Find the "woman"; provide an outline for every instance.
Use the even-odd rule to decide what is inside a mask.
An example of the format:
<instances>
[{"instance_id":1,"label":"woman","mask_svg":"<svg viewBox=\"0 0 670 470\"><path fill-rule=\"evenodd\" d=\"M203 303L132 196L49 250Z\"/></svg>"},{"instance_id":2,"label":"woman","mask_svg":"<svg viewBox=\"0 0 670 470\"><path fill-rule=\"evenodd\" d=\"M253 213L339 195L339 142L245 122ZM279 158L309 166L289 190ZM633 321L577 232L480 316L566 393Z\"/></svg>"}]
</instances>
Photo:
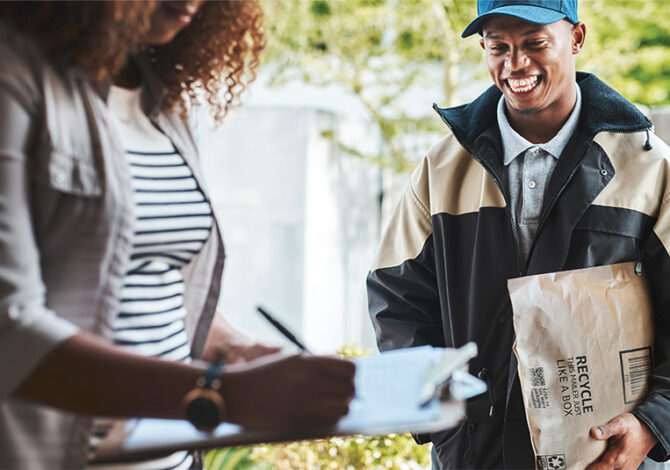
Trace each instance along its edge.
<instances>
[{"instance_id":1,"label":"woman","mask_svg":"<svg viewBox=\"0 0 670 470\"><path fill-rule=\"evenodd\" d=\"M221 346L242 357L254 357L273 350L246 343L214 313L223 264L223 248L195 162L197 150L186 122L189 106L203 96L220 119L244 86L243 76L257 64L260 12L255 2L150 4L123 2L0 4L0 206L0 369L4 377L0 387L0 462L11 468L84 468L92 420L84 415L183 418L182 403L207 373L203 366L190 363L190 358L211 360ZM353 364L332 358L299 356L266 356L246 364L227 366L219 375L222 419L249 427L268 428L292 425L333 423L345 413L353 392ZM156 154L171 152L172 163L158 162L160 172L175 164L190 195L201 198L192 205L200 222L198 239L140 239L149 232L166 233L174 227L140 230L161 217L152 209L168 210L181 201L140 199L152 190L140 185L153 180L136 169L151 169L152 163L131 156L153 153L134 150L134 130L146 130L146 121L123 123L123 114L108 112L109 76L121 87L142 89L139 98L142 113L158 134ZM167 296L178 303L162 310L153 302L169 283L178 287ZM169 321L142 323L143 318L159 317L165 309L171 314ZM218 101L221 73L225 78L224 102ZM176 192L169 184L164 191L173 198ZM143 327L160 336L144 336ZM161 354L172 362L152 357ZM138 44L145 52L134 53Z\"/></svg>"}]
</instances>

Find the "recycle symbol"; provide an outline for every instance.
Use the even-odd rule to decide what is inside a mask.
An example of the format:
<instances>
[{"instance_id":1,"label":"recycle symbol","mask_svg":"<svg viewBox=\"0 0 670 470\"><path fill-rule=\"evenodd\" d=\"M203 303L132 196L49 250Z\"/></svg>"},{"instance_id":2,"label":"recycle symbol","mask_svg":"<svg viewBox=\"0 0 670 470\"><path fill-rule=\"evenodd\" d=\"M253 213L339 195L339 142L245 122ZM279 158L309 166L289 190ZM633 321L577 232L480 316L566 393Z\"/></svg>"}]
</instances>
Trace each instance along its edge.
<instances>
[{"instance_id":1,"label":"recycle symbol","mask_svg":"<svg viewBox=\"0 0 670 470\"><path fill-rule=\"evenodd\" d=\"M552 455L547 457L547 465L549 469L555 470L564 469L565 467L565 459L563 455Z\"/></svg>"}]
</instances>

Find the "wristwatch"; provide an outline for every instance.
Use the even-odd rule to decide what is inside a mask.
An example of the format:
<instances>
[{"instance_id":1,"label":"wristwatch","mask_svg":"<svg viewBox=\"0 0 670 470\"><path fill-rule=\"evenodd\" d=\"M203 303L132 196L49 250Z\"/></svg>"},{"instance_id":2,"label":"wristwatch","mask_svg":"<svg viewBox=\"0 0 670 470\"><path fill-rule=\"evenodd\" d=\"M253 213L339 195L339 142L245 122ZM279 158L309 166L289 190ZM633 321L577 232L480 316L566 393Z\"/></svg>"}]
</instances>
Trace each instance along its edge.
<instances>
[{"instance_id":1,"label":"wristwatch","mask_svg":"<svg viewBox=\"0 0 670 470\"><path fill-rule=\"evenodd\" d=\"M212 432L218 425L226 419L226 405L220 392L221 382L219 376L223 368L223 362L222 357L209 364L204 376L199 377L196 382L196 386L183 397L182 404L183 414L188 421L201 431Z\"/></svg>"}]
</instances>

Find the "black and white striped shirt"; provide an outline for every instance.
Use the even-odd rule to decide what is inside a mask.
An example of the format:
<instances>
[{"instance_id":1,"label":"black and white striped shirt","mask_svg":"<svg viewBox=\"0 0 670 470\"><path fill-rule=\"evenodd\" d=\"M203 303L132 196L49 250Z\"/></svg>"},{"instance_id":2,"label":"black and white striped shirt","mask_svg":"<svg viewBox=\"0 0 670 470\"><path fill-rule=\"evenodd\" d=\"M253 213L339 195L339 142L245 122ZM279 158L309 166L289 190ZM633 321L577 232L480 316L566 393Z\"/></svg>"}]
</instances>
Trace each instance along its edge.
<instances>
[{"instance_id":1,"label":"black and white striped shirt","mask_svg":"<svg viewBox=\"0 0 670 470\"><path fill-rule=\"evenodd\" d=\"M190 346L185 329L184 282L181 271L201 249L211 232L213 221L212 208L197 184L190 169L166 136L155 128L141 110L139 90L129 90L112 87L108 101L110 109L115 116L125 148L134 190L136 220L131 258L121 293L120 310L107 327L106 336L119 346L133 353L175 361L190 361ZM90 465L97 470L121 470L140 469L189 470L194 461L188 452L178 452L161 459L108 466ZM104 437L109 425L109 420L96 420L90 448L94 454L97 441Z\"/></svg>"},{"instance_id":2,"label":"black and white striped shirt","mask_svg":"<svg viewBox=\"0 0 670 470\"><path fill-rule=\"evenodd\" d=\"M202 247L212 227L212 214L209 204L198 187L190 170L180 155L173 150L162 152L142 152L128 150L127 154L135 192L136 224L130 265L125 278L121 296L121 309L112 324L112 338L115 343L135 353L177 361L186 360L189 356L189 346L184 328L183 281L180 268L187 264Z\"/></svg>"}]
</instances>

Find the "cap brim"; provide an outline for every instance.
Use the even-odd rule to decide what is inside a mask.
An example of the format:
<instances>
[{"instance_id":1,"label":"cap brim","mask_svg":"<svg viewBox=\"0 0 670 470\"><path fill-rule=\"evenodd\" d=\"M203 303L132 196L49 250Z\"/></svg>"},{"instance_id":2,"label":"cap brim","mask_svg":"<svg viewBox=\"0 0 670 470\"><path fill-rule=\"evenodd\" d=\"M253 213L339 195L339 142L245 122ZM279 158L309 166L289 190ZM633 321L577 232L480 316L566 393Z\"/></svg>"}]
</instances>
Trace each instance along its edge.
<instances>
[{"instance_id":1,"label":"cap brim","mask_svg":"<svg viewBox=\"0 0 670 470\"><path fill-rule=\"evenodd\" d=\"M551 24L567 17L564 13L537 6L524 4L525 5L508 5L497 8L479 16L468 25L461 35L463 39L481 31L484 22L490 17L494 15L503 15L516 17L529 22L537 24Z\"/></svg>"}]
</instances>

